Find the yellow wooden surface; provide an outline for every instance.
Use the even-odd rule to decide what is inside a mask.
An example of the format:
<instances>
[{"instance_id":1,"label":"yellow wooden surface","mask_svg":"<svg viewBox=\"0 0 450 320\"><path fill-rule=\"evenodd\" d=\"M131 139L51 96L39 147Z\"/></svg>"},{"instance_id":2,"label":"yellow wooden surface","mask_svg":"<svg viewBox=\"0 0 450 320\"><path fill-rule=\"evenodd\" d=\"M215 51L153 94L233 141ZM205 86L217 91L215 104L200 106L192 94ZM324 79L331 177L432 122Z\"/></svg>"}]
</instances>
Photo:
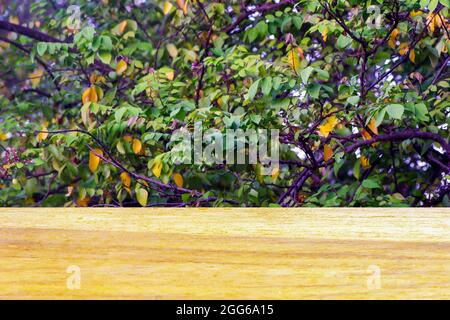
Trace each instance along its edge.
<instances>
[{"instance_id":1,"label":"yellow wooden surface","mask_svg":"<svg viewBox=\"0 0 450 320\"><path fill-rule=\"evenodd\" d=\"M34 209L8 208L0 210L0 298L83 298L220 299L337 299L450 298L450 209L174 209ZM80 269L81 288L77 289L67 285L67 279L74 274L66 272L69 265Z\"/></svg>"}]
</instances>

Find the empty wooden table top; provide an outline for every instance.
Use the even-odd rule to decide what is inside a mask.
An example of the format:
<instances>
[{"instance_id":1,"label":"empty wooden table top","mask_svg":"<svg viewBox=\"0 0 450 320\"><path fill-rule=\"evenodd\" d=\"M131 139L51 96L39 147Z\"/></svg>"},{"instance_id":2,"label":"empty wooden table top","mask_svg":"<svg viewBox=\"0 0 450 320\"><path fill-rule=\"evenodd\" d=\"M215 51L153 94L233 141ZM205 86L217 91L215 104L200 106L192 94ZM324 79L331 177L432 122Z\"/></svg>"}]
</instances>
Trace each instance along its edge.
<instances>
[{"instance_id":1,"label":"empty wooden table top","mask_svg":"<svg viewBox=\"0 0 450 320\"><path fill-rule=\"evenodd\" d=\"M278 209L270 208L240 209L156 209L56 208L46 209L0 208L0 299L22 298L105 299L382 299L413 299L450 298L450 209L335 209Z\"/></svg>"}]
</instances>

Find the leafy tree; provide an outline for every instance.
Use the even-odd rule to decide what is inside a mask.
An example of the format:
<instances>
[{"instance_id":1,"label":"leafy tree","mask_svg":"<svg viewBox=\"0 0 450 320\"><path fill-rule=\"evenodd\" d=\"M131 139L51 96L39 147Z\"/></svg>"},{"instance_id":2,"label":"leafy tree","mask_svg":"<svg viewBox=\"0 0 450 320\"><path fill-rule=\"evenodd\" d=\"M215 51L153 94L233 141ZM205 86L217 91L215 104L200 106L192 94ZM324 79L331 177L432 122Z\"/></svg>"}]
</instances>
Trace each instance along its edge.
<instances>
[{"instance_id":1,"label":"leafy tree","mask_svg":"<svg viewBox=\"0 0 450 320\"><path fill-rule=\"evenodd\" d=\"M362 1L348 0L209 1L189 0L165 1L49 1L21 1L0 4L0 206L399 206L448 206L450 184L449 103L449 0ZM280 167L267 176L260 174L261 165L207 164L173 164L174 154L170 140L176 129L191 130L201 120L204 130L215 128L225 133L227 129L280 129Z\"/></svg>"}]
</instances>

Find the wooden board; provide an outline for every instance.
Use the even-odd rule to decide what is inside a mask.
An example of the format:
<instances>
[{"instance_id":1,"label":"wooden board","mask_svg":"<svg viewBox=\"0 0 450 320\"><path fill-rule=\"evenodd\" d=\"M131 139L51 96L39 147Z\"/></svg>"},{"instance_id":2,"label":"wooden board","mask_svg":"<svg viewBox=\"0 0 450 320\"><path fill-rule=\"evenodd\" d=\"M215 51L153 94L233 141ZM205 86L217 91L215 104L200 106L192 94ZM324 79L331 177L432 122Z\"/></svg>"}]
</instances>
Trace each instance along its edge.
<instances>
[{"instance_id":1,"label":"wooden board","mask_svg":"<svg viewBox=\"0 0 450 320\"><path fill-rule=\"evenodd\" d=\"M0 299L25 298L130 299L390 299L409 299L450 298L450 209L199 209L44 209L0 208Z\"/></svg>"}]
</instances>

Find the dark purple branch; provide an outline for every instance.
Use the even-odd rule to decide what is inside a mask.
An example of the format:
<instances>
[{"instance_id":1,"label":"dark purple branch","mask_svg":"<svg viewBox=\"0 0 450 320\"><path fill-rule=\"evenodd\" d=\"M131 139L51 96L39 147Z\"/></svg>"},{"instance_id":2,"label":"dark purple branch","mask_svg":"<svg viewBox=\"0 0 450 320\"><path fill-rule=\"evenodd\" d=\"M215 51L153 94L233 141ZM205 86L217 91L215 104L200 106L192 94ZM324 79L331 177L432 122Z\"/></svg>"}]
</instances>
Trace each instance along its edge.
<instances>
[{"instance_id":1,"label":"dark purple branch","mask_svg":"<svg viewBox=\"0 0 450 320\"><path fill-rule=\"evenodd\" d=\"M14 24L7 21L0 21L0 30L3 30L20 34L36 40L44 42L70 43L70 40L60 40L34 29L29 28L21 26L21 25Z\"/></svg>"}]
</instances>

